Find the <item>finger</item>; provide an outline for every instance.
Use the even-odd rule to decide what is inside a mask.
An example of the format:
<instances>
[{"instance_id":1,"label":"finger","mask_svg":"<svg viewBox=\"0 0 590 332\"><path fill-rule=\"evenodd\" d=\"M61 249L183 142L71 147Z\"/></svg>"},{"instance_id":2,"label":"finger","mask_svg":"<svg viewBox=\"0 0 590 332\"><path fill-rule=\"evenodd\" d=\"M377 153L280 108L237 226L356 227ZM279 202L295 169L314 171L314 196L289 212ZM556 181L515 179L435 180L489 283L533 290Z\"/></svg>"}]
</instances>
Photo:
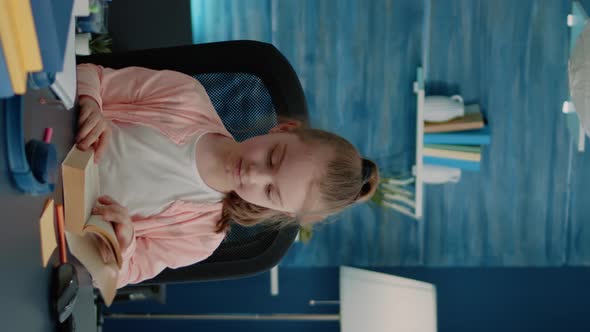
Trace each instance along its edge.
<instances>
[{"instance_id":1,"label":"finger","mask_svg":"<svg viewBox=\"0 0 590 332\"><path fill-rule=\"evenodd\" d=\"M113 202L106 205L99 205L93 208L93 213L100 214L107 218L113 220L108 220L117 223L123 223L127 222L128 218L128 209L113 201Z\"/></svg>"},{"instance_id":2,"label":"finger","mask_svg":"<svg viewBox=\"0 0 590 332\"><path fill-rule=\"evenodd\" d=\"M100 122L99 124L94 127L86 137L81 140L78 144L84 148L88 148L94 144L104 130L106 126L104 122Z\"/></svg>"},{"instance_id":3,"label":"finger","mask_svg":"<svg viewBox=\"0 0 590 332\"><path fill-rule=\"evenodd\" d=\"M92 115L94 112L92 108L93 107L85 106L81 106L79 115L78 119L78 123L79 125L86 121L90 115Z\"/></svg>"},{"instance_id":4,"label":"finger","mask_svg":"<svg viewBox=\"0 0 590 332\"><path fill-rule=\"evenodd\" d=\"M92 213L96 215L102 215L103 220L115 223L122 223L126 222L127 218L122 207L118 205L101 205L103 206L98 206L92 209Z\"/></svg>"},{"instance_id":5,"label":"finger","mask_svg":"<svg viewBox=\"0 0 590 332\"><path fill-rule=\"evenodd\" d=\"M111 196L107 195L103 195L98 198L99 203L107 205L116 204L118 204L116 200L114 200Z\"/></svg>"},{"instance_id":6,"label":"finger","mask_svg":"<svg viewBox=\"0 0 590 332\"><path fill-rule=\"evenodd\" d=\"M80 124L76 140L79 141L83 138L84 138L89 134L92 129L96 127L98 123L102 120L102 117L98 114L94 113L89 116L87 120Z\"/></svg>"},{"instance_id":7,"label":"finger","mask_svg":"<svg viewBox=\"0 0 590 332\"><path fill-rule=\"evenodd\" d=\"M84 131L86 134L83 136L80 134L76 136L76 143L80 149L85 150L89 149L93 145L94 141L91 141L91 135L93 131L100 129L98 124L93 127L83 127L78 131Z\"/></svg>"},{"instance_id":8,"label":"finger","mask_svg":"<svg viewBox=\"0 0 590 332\"><path fill-rule=\"evenodd\" d=\"M102 134L99 138L98 144L95 148L95 163L97 163L101 160L103 155L105 152L108 145L112 134L109 126Z\"/></svg>"}]
</instances>

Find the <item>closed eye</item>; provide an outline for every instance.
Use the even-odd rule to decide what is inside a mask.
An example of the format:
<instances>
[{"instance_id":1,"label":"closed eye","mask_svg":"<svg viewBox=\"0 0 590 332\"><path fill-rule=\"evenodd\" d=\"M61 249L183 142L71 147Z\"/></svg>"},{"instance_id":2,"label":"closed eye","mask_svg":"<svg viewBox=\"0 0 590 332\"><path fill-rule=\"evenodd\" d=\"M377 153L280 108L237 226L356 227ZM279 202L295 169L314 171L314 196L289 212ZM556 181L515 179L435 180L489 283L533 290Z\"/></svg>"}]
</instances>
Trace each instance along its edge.
<instances>
[{"instance_id":1,"label":"closed eye","mask_svg":"<svg viewBox=\"0 0 590 332\"><path fill-rule=\"evenodd\" d=\"M287 145L280 146L278 145L273 148L269 154L268 161L268 165L270 169L274 169L278 170L282 163L285 157L287 149ZM281 206L283 206L283 203L279 187L275 188L273 184L270 184L265 187L265 192L266 196L269 201L273 201L273 194L277 196L275 197Z\"/></svg>"},{"instance_id":2,"label":"closed eye","mask_svg":"<svg viewBox=\"0 0 590 332\"><path fill-rule=\"evenodd\" d=\"M273 166L275 165L274 160L275 151L277 150L277 146L276 146L271 150L270 151L268 155L268 167L272 169Z\"/></svg>"}]
</instances>

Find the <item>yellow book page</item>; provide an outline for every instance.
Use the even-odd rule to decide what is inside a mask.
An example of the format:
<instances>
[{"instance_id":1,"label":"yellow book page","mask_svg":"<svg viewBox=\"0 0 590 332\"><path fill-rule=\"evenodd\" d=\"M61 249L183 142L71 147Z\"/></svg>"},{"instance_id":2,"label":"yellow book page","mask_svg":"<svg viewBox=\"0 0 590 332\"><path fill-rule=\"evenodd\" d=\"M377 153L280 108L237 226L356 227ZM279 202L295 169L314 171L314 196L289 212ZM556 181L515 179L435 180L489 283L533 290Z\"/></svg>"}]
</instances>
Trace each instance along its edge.
<instances>
[{"instance_id":1,"label":"yellow book page","mask_svg":"<svg viewBox=\"0 0 590 332\"><path fill-rule=\"evenodd\" d=\"M94 215L89 218L84 228L85 232L91 232L96 234L102 237L108 243L111 248L118 266L121 267L122 265L122 260L121 251L116 235L115 231L111 223L103 220L101 216Z\"/></svg>"},{"instance_id":2,"label":"yellow book page","mask_svg":"<svg viewBox=\"0 0 590 332\"><path fill-rule=\"evenodd\" d=\"M92 277L94 284L99 290L106 305L110 306L116 294L119 269L116 262L112 261L105 264L98 250L96 241L100 240L88 235L85 236L66 231L66 236L70 252L81 262L88 271Z\"/></svg>"}]
</instances>

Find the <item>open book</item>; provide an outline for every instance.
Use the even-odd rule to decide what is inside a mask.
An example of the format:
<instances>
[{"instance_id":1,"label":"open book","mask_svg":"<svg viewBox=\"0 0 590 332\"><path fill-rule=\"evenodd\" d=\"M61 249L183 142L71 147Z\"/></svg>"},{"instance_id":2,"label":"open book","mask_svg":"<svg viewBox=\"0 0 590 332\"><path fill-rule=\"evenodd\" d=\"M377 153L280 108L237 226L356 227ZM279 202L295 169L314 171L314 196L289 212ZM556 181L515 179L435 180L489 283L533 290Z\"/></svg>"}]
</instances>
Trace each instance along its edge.
<instances>
[{"instance_id":1,"label":"open book","mask_svg":"<svg viewBox=\"0 0 590 332\"><path fill-rule=\"evenodd\" d=\"M96 287L100 290L106 304L110 305L116 292L116 283L119 271L122 265L121 250L112 224L103 220L101 216L92 215L91 212L100 194L100 187L98 167L94 162L94 151L85 152L73 147L68 154L62 164L62 171L66 235L71 253L82 263L92 276ZM103 241L111 251L115 260L105 263L104 262L98 248L98 241Z\"/></svg>"}]
</instances>

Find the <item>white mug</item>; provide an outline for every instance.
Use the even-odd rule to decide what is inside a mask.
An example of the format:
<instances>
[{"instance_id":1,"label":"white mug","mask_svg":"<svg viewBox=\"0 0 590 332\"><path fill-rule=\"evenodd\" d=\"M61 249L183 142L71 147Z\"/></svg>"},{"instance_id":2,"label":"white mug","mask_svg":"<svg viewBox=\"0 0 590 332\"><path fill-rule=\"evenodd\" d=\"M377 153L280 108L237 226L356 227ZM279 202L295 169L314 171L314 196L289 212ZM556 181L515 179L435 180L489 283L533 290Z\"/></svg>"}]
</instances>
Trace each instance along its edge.
<instances>
[{"instance_id":1,"label":"white mug","mask_svg":"<svg viewBox=\"0 0 590 332\"><path fill-rule=\"evenodd\" d=\"M425 164L423 167L423 180L422 178L424 184L435 184L456 183L460 181L461 175L461 169L448 167L444 166Z\"/></svg>"},{"instance_id":2,"label":"white mug","mask_svg":"<svg viewBox=\"0 0 590 332\"><path fill-rule=\"evenodd\" d=\"M459 95L454 95L450 97L442 96L426 96L424 104L424 121L429 122L444 122L456 118L465 115L463 98Z\"/></svg>"}]
</instances>

